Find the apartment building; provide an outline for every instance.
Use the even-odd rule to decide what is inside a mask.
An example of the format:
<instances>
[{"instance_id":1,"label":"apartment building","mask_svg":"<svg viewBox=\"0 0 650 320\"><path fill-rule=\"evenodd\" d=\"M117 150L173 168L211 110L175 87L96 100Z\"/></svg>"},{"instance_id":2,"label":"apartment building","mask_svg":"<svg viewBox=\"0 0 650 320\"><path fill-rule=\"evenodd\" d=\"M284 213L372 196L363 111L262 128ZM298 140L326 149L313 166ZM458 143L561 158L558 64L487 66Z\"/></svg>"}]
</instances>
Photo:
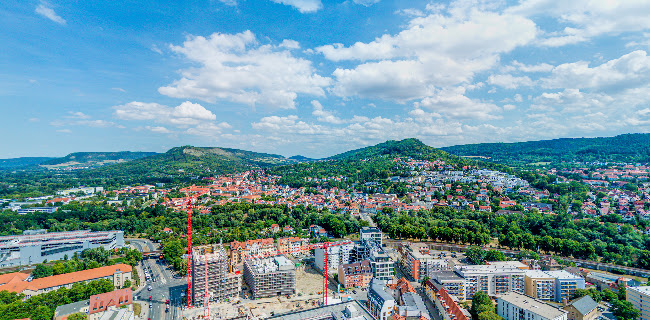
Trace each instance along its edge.
<instances>
[{"instance_id":1,"label":"apartment building","mask_svg":"<svg viewBox=\"0 0 650 320\"><path fill-rule=\"evenodd\" d=\"M401 262L411 279L415 280L419 280L427 277L431 278L434 272L441 271L450 270L450 269L447 259L438 259L429 254L429 247L425 244L418 244L412 243L405 245L400 245L398 248Z\"/></svg>"},{"instance_id":2,"label":"apartment building","mask_svg":"<svg viewBox=\"0 0 650 320\"><path fill-rule=\"evenodd\" d=\"M230 243L230 262L233 267L241 264L246 256L257 257L267 257L276 255L278 250L275 245L275 242L273 238L268 238L264 239L248 240L244 242L234 241Z\"/></svg>"},{"instance_id":3,"label":"apartment building","mask_svg":"<svg viewBox=\"0 0 650 320\"><path fill-rule=\"evenodd\" d=\"M115 264L117 265L107 266L75 272L36 279L27 282L28 278L16 277L5 283L0 286L0 291L6 291L26 294L26 298L57 290L63 287L70 289L74 283L87 283L94 280L106 279L111 280L115 288L122 288L127 280L131 281L132 277L132 266L125 264Z\"/></svg>"},{"instance_id":4,"label":"apartment building","mask_svg":"<svg viewBox=\"0 0 650 320\"><path fill-rule=\"evenodd\" d=\"M379 228L375 227L362 227L360 231L359 230L360 236L360 240L363 241L368 240L373 241L378 244L379 248L383 246L383 235Z\"/></svg>"},{"instance_id":5,"label":"apartment building","mask_svg":"<svg viewBox=\"0 0 650 320\"><path fill-rule=\"evenodd\" d=\"M193 301L196 306L204 306L206 287L206 276L207 278L207 299L210 301L219 301L236 299L241 291L242 274L229 272L228 254L222 245L218 244L194 247L193 249L192 260Z\"/></svg>"},{"instance_id":6,"label":"apartment building","mask_svg":"<svg viewBox=\"0 0 650 320\"><path fill-rule=\"evenodd\" d=\"M260 259L253 258L244 260L244 279L251 291L253 298L259 298L276 296L296 293L296 272L294 264L282 254L277 256Z\"/></svg>"},{"instance_id":7,"label":"apartment building","mask_svg":"<svg viewBox=\"0 0 650 320\"><path fill-rule=\"evenodd\" d=\"M381 246L375 241L367 238L355 244L354 252L355 250L354 260L357 261L369 260L373 273L373 277L380 280L391 280L394 274L394 262Z\"/></svg>"},{"instance_id":8,"label":"apartment building","mask_svg":"<svg viewBox=\"0 0 650 320\"><path fill-rule=\"evenodd\" d=\"M0 267L5 267L27 265L41 263L45 260L51 261L62 260L66 257L70 258L76 253L81 253L83 250L101 247L108 250L124 247L124 235L123 231L108 231L96 232L89 230L85 230L58 232L49 233L44 229L39 230L25 230L22 235L6 236L0 236Z\"/></svg>"},{"instance_id":9,"label":"apartment building","mask_svg":"<svg viewBox=\"0 0 650 320\"><path fill-rule=\"evenodd\" d=\"M444 286L448 294L453 296L457 299L461 301L466 300L465 285L465 279L453 271L439 271L433 273L431 278L432 282L440 284Z\"/></svg>"},{"instance_id":10,"label":"apartment building","mask_svg":"<svg viewBox=\"0 0 650 320\"><path fill-rule=\"evenodd\" d=\"M421 320L430 319L430 315L422 298L415 290L406 278L400 278L394 288L398 303L395 310L394 320L419 319Z\"/></svg>"},{"instance_id":11,"label":"apartment building","mask_svg":"<svg viewBox=\"0 0 650 320\"><path fill-rule=\"evenodd\" d=\"M346 288L363 288L368 287L373 277L373 273L372 269L368 260L365 260L357 262L348 264L343 264L339 265L338 276L339 283L340 283Z\"/></svg>"},{"instance_id":12,"label":"apartment building","mask_svg":"<svg viewBox=\"0 0 650 320\"><path fill-rule=\"evenodd\" d=\"M392 319L396 309L396 301L391 295L386 292L387 285L385 280L372 279L367 296L368 310L373 317L378 320L387 320Z\"/></svg>"},{"instance_id":13,"label":"apartment building","mask_svg":"<svg viewBox=\"0 0 650 320\"><path fill-rule=\"evenodd\" d=\"M327 250L327 262L328 268L327 272L330 273L337 272L339 265L343 264L347 264L353 261L353 256L352 254L355 247L352 242L339 242L331 246L326 249L320 248L315 248L315 265L319 270L323 270L323 266L325 250Z\"/></svg>"},{"instance_id":14,"label":"apartment building","mask_svg":"<svg viewBox=\"0 0 650 320\"><path fill-rule=\"evenodd\" d=\"M468 266L455 266L453 270L465 279L465 299L471 299L476 292L482 291L492 296L512 291L523 294L525 287L524 277L526 271L513 266L470 265Z\"/></svg>"},{"instance_id":15,"label":"apartment building","mask_svg":"<svg viewBox=\"0 0 650 320\"><path fill-rule=\"evenodd\" d=\"M573 296L576 289L585 289L585 280L581 277L572 274L563 270L558 271L546 271L546 273L555 279L555 302L566 302L570 300Z\"/></svg>"},{"instance_id":16,"label":"apartment building","mask_svg":"<svg viewBox=\"0 0 650 320\"><path fill-rule=\"evenodd\" d=\"M638 309L640 312L640 320L650 320L650 286L640 286L638 287L628 287L626 291L626 300L632 304L634 308Z\"/></svg>"},{"instance_id":17,"label":"apartment building","mask_svg":"<svg viewBox=\"0 0 650 320\"><path fill-rule=\"evenodd\" d=\"M552 276L545 272L538 270L527 270L525 273L525 294L530 297L540 300L545 301L555 301L555 285L556 279Z\"/></svg>"},{"instance_id":18,"label":"apartment building","mask_svg":"<svg viewBox=\"0 0 650 320\"><path fill-rule=\"evenodd\" d=\"M567 320L567 312L548 304L516 292L508 292L503 294L498 295L496 300L497 304L497 315L504 318L504 320Z\"/></svg>"},{"instance_id":19,"label":"apartment building","mask_svg":"<svg viewBox=\"0 0 650 320\"><path fill-rule=\"evenodd\" d=\"M427 280L424 284L425 294L435 307L438 312L439 318L446 320L470 320L471 316L468 311L459 306L455 297L450 294L443 285L435 281Z\"/></svg>"},{"instance_id":20,"label":"apartment building","mask_svg":"<svg viewBox=\"0 0 650 320\"><path fill-rule=\"evenodd\" d=\"M309 239L304 238L292 237L281 238L277 239L277 245L278 253L285 255L297 256L303 254L307 254L310 252Z\"/></svg>"}]
</instances>

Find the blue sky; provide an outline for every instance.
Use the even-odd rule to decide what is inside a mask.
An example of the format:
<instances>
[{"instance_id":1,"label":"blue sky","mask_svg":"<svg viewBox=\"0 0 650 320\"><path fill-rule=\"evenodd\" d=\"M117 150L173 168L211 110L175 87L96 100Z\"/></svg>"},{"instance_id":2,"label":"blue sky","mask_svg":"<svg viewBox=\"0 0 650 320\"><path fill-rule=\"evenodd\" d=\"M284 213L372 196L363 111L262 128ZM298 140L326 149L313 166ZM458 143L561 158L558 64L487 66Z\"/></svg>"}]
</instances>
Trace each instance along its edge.
<instances>
[{"instance_id":1,"label":"blue sky","mask_svg":"<svg viewBox=\"0 0 650 320\"><path fill-rule=\"evenodd\" d=\"M239 0L92 2L88 1L11 1L0 3L0 132L3 137L0 158L27 156L58 156L77 151L162 151L182 145L231 147L279 154L321 157L387 140L415 137L435 147L478 142L506 142L571 137L607 136L650 130L650 0L501 1L497 0L420 1L372 0Z\"/></svg>"}]
</instances>

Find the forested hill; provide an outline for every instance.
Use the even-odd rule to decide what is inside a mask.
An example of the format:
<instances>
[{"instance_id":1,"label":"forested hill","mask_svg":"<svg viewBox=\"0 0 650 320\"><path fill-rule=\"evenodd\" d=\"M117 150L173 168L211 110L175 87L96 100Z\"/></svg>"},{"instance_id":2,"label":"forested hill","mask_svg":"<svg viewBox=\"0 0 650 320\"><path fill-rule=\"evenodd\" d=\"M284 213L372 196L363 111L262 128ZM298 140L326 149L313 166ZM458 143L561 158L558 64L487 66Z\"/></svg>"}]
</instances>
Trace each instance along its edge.
<instances>
[{"instance_id":1,"label":"forested hill","mask_svg":"<svg viewBox=\"0 0 650 320\"><path fill-rule=\"evenodd\" d=\"M54 167L64 165L95 166L98 166L120 162L126 162L159 154L155 152L142 152L120 151L118 152L78 152L69 154L64 157L50 159L41 163L40 165L46 167Z\"/></svg>"},{"instance_id":2,"label":"forested hill","mask_svg":"<svg viewBox=\"0 0 650 320\"><path fill-rule=\"evenodd\" d=\"M279 155L260 153L242 150L225 148L183 146L173 148L165 153L128 162L103 167L86 172L87 176L127 179L138 181L169 181L180 178L234 173L252 169L264 168L277 165L293 163L297 162Z\"/></svg>"},{"instance_id":3,"label":"forested hill","mask_svg":"<svg viewBox=\"0 0 650 320\"><path fill-rule=\"evenodd\" d=\"M342 153L322 160L278 167L271 170L272 173L283 176L279 183L297 187L305 186L314 187L324 184L322 179L329 179L326 184L343 188L372 181L384 182L389 176L406 176L410 175L410 169L400 165L392 160L396 158L410 158L422 160L442 160L448 165L458 168L465 166L471 166L486 167L511 173L511 169L501 165L459 157L426 145L417 139L405 139L400 141L391 140L375 145Z\"/></svg>"},{"instance_id":4,"label":"forested hill","mask_svg":"<svg viewBox=\"0 0 650 320\"><path fill-rule=\"evenodd\" d=\"M32 166L36 166L46 161L54 159L50 157L19 157L21 158L0 159L0 170L8 170L21 169L25 167Z\"/></svg>"},{"instance_id":5,"label":"forested hill","mask_svg":"<svg viewBox=\"0 0 650 320\"><path fill-rule=\"evenodd\" d=\"M554 163L569 162L650 162L650 134L626 134L613 137L585 138L567 138L548 140L513 143L489 143L462 145L442 148L441 149L455 155L466 157L485 157L486 160L510 166L520 166L548 162Z\"/></svg>"},{"instance_id":6,"label":"forested hill","mask_svg":"<svg viewBox=\"0 0 650 320\"><path fill-rule=\"evenodd\" d=\"M360 160L384 156L395 157L409 157L417 159L440 160L453 164L462 164L466 165L472 163L470 161L429 146L417 139L413 138L397 141L391 140L375 145L349 151L327 158L327 160Z\"/></svg>"}]
</instances>

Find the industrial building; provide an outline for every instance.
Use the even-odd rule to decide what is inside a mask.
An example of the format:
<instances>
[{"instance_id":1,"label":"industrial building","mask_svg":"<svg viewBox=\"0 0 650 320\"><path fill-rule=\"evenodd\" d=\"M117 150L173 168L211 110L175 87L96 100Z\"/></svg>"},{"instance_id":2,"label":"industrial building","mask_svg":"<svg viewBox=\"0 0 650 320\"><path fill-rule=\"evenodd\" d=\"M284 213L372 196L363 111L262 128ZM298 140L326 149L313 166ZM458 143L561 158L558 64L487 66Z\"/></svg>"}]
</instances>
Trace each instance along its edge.
<instances>
[{"instance_id":1,"label":"industrial building","mask_svg":"<svg viewBox=\"0 0 650 320\"><path fill-rule=\"evenodd\" d=\"M279 295L296 294L296 272L294 264L283 255L278 255L273 257L258 259L256 258L244 259L244 279L251 290L253 298L271 297Z\"/></svg>"},{"instance_id":2,"label":"industrial building","mask_svg":"<svg viewBox=\"0 0 650 320\"><path fill-rule=\"evenodd\" d=\"M80 254L83 250L101 247L107 250L120 248L124 246L124 235L123 231L108 231L96 232L89 230L85 230L58 232L49 233L44 229L39 230L25 230L22 235L6 236L0 236L0 267L5 267L36 264L41 263L45 260L50 261L63 260L66 256L71 259L75 252Z\"/></svg>"},{"instance_id":3,"label":"industrial building","mask_svg":"<svg viewBox=\"0 0 650 320\"><path fill-rule=\"evenodd\" d=\"M241 274L229 272L229 259L228 254L222 245L218 244L203 246L193 248L192 261L192 270L193 300L195 305L199 306L203 306L205 297L206 270L207 268L207 291L209 301L220 301L234 299L238 297L241 290L241 286L242 278Z\"/></svg>"}]
</instances>

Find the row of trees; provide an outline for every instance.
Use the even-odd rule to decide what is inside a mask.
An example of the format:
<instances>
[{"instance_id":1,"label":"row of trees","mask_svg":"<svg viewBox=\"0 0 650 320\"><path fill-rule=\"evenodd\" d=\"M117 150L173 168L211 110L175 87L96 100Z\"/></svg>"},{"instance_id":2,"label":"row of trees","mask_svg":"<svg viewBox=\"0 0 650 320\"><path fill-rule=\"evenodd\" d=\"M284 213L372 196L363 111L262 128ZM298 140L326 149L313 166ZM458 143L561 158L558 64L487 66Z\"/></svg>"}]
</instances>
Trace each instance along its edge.
<instances>
[{"instance_id":1,"label":"row of trees","mask_svg":"<svg viewBox=\"0 0 650 320\"><path fill-rule=\"evenodd\" d=\"M101 247L83 250L80 257L75 253L70 261L66 255L63 261L57 261L52 265L46 263L38 264L32 272L33 278L39 278L85 270L92 269L123 262L135 266L142 258L142 253L137 250L127 247L122 248L114 253L123 256L116 259L109 259L112 253Z\"/></svg>"},{"instance_id":2,"label":"row of trees","mask_svg":"<svg viewBox=\"0 0 650 320\"><path fill-rule=\"evenodd\" d=\"M490 212L481 212L465 210L459 211L445 207L435 207L431 210L411 211L398 213L391 210L384 210L374 218L378 226L391 237L452 242L464 244L486 245L492 238L497 238L500 246L519 250L523 249L535 252L542 252L583 259L596 259L600 256L601 261L644 268L650 267L650 237L635 230L629 225L618 226L612 223L598 221L591 218L576 220L569 214L545 215L535 212L529 212L500 216Z\"/></svg>"},{"instance_id":3,"label":"row of trees","mask_svg":"<svg viewBox=\"0 0 650 320\"><path fill-rule=\"evenodd\" d=\"M51 320L54 316L54 311L58 306L80 301L87 300L93 295L109 292L114 290L113 283L109 280L104 279L91 281L87 284L83 283L76 283L69 289L62 287L55 291L48 292L25 299L24 294L18 294L5 291L0 291L0 320L8 320L28 318L34 320Z\"/></svg>"}]
</instances>

